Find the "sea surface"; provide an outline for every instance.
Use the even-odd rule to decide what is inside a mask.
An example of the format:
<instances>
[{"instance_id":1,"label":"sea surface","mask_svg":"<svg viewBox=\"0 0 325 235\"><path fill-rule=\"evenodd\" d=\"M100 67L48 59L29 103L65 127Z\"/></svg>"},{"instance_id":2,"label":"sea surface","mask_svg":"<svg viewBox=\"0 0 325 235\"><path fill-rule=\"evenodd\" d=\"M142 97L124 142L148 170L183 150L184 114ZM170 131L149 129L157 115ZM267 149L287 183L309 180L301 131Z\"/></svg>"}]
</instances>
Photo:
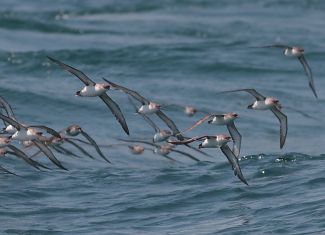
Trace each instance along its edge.
<instances>
[{"instance_id":1,"label":"sea surface","mask_svg":"<svg viewBox=\"0 0 325 235\"><path fill-rule=\"evenodd\" d=\"M103 151L113 164L105 163L90 146L82 145L94 156L95 160L83 156L78 158L56 153L57 157L70 171L57 170L43 155L35 159L54 169L42 172L35 170L20 160L10 156L0 159L0 164L20 176L0 173L0 234L22 234L26 235L57 234L228 234L325 234L325 78L325 1L293 1L267 0L263 1L219 0L186 1L104 0L81 1L73 0L0 0L0 95L9 101L20 123L41 124L60 130L71 124L78 124L102 146ZM243 137L240 166L250 186L244 185L235 177L227 160L219 149L204 150L211 156L205 156L187 148L177 148L201 159L197 162L177 153L169 154L177 161L171 161L153 152L151 146L147 145L144 154L134 156L120 139L145 139L150 141L155 131L134 111L125 94L116 90L108 91L109 96L120 105L130 129L129 138L123 131L111 113L100 99L74 96L84 86L79 80L48 60L46 56L51 56L80 69L96 82L102 82L103 77L139 92L149 99L161 104L165 112L182 131L208 112L214 113L237 112L240 116L235 123ZM265 95L279 98L288 117L288 135L284 149L279 149L279 122L270 111L253 111L246 108L254 99L243 91L226 95L219 92L243 88L255 88ZM283 56L281 49L253 47L277 43L304 46L306 58L313 72L319 99L315 99L309 87L302 67L297 59ZM192 136L227 133L227 128L204 124L185 135ZM191 105L202 111L191 117L186 116L181 109L186 105ZM158 118L152 118L162 128L167 128ZM79 154L78 150L68 147L72 151Z\"/></svg>"}]
</instances>

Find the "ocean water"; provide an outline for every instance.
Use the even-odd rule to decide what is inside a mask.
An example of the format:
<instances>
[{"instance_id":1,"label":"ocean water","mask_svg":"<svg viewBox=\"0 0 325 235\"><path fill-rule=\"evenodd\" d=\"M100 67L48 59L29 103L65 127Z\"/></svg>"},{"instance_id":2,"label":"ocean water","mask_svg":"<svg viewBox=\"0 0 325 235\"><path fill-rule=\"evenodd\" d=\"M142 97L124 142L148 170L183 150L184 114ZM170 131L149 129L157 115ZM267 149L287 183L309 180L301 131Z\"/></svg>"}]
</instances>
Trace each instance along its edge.
<instances>
[{"instance_id":1,"label":"ocean water","mask_svg":"<svg viewBox=\"0 0 325 235\"><path fill-rule=\"evenodd\" d=\"M101 149L114 164L105 164L89 146L84 146L96 159L76 158L56 153L61 162L68 168L68 172L57 170L43 156L36 159L55 169L40 173L16 158L2 158L0 164L19 175L0 174L0 234L238 234L325 234L325 126L324 119L325 91L324 47L325 35L325 1L235 1L180 1L176 0L154 1L135 0L121 1L96 0L92 1L2 0L0 11L0 95L9 101L19 121L26 123L47 125L58 130L76 122L101 145L114 145ZM241 117L235 122L243 137L241 167L250 186L244 185L234 176L226 159L219 149L206 150L210 158L182 147L178 149L192 154L202 161L197 163L177 153L169 154L178 161L173 162L153 153L149 145L143 155L133 155L128 149L118 138L151 140L154 131L135 112L124 94L113 89L107 93L120 105L129 126L131 135L127 137L110 112L98 98L80 98L73 94L83 86L80 81L48 60L47 54L82 70L95 81L102 82L102 77L140 92L143 96L162 104L165 111L182 131L204 115L200 112L193 117L186 117L178 106L192 105L200 110L210 112L237 112ZM279 98L288 117L288 136L283 150L279 149L279 123L271 112L255 112L245 108L254 100L246 93L220 94L221 91L253 87L267 95ZM279 49L251 48L275 43L303 46L308 61L313 71L319 99L315 99L309 87L302 67L297 59L284 57ZM187 134L188 136L227 133L226 128L204 124ZM154 119L162 128L166 128L158 119Z\"/></svg>"}]
</instances>

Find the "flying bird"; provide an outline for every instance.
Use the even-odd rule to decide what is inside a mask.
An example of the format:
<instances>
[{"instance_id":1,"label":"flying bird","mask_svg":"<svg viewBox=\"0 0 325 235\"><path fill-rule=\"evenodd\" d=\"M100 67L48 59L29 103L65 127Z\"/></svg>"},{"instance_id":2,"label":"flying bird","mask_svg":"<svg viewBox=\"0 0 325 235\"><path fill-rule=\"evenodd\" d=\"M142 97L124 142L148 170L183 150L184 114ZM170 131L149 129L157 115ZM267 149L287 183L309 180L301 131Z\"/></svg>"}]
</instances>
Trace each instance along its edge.
<instances>
[{"instance_id":1,"label":"flying bird","mask_svg":"<svg viewBox=\"0 0 325 235\"><path fill-rule=\"evenodd\" d=\"M234 90L222 92L223 93L235 92L242 91L248 92L250 94L255 97L256 101L252 104L251 104L247 107L248 109L261 110L271 110L274 115L276 116L280 123L280 148L282 149L285 143L288 128L287 121L287 117L281 110L281 104L280 104L278 99L271 97L266 97L261 94L254 89L237 89L239 90Z\"/></svg>"},{"instance_id":2,"label":"flying bird","mask_svg":"<svg viewBox=\"0 0 325 235\"><path fill-rule=\"evenodd\" d=\"M220 148L223 153L226 157L231 165L235 175L244 183L248 186L248 184L241 171L241 170L238 159L231 150L227 144L227 143L231 141L231 137L226 135L221 134L221 135L214 136L210 136L206 135L205 136L195 137L182 141L170 141L168 142L177 145L188 144L195 141L203 141L203 142L199 144L199 148Z\"/></svg>"},{"instance_id":3,"label":"flying bird","mask_svg":"<svg viewBox=\"0 0 325 235\"><path fill-rule=\"evenodd\" d=\"M95 149L97 152L106 162L111 163L104 155L97 144L94 139L89 136L79 125L73 124L64 129L64 130L60 132L63 133L69 136L76 136L80 134L86 138L89 142ZM71 144L75 144L72 141L67 138L63 137L63 139ZM76 147L80 150L82 151L78 145L74 147Z\"/></svg>"},{"instance_id":4,"label":"flying bird","mask_svg":"<svg viewBox=\"0 0 325 235\"><path fill-rule=\"evenodd\" d=\"M236 156L239 157L240 153L241 143L242 136L241 135L237 129L234 123L234 120L238 118L238 114L236 113L227 113L225 114L209 114L203 117L190 127L184 130L183 132L189 131L202 124L206 121L207 121L207 119L209 124L220 125L226 125L234 143L233 151Z\"/></svg>"},{"instance_id":5,"label":"flying bird","mask_svg":"<svg viewBox=\"0 0 325 235\"><path fill-rule=\"evenodd\" d=\"M67 170L58 160L47 146L39 140L39 137L42 136L42 132L38 132L38 128L40 128L44 130L48 133L55 136L60 137L60 134L58 133L54 130L48 127L39 125L27 126L25 126L10 118L1 114L0 115L0 119L1 119L6 122L13 126L16 130L16 132L10 137L12 140L25 141L30 141L42 151L49 159L51 161L60 168L66 170Z\"/></svg>"},{"instance_id":6,"label":"flying bird","mask_svg":"<svg viewBox=\"0 0 325 235\"><path fill-rule=\"evenodd\" d=\"M309 85L315 97L318 98L315 87L312 71L310 67L305 58L304 53L304 48L300 47L291 46L278 44L272 44L274 45L270 45L255 47L256 48L278 48L283 49L283 54L288 57L296 57L302 65L305 72L307 76Z\"/></svg>"},{"instance_id":7,"label":"flying bird","mask_svg":"<svg viewBox=\"0 0 325 235\"><path fill-rule=\"evenodd\" d=\"M122 127L125 132L125 133L129 135L129 132L128 127L123 114L119 107L117 103L112 100L107 94L106 92L109 88L110 90L110 85L106 83L96 83L83 73L83 72L64 63L51 57L47 56L51 61L57 64L65 70L76 76L79 80L85 84L85 87L81 90L76 92L76 96L94 97L98 96L106 105L110 110L113 114Z\"/></svg>"}]
</instances>

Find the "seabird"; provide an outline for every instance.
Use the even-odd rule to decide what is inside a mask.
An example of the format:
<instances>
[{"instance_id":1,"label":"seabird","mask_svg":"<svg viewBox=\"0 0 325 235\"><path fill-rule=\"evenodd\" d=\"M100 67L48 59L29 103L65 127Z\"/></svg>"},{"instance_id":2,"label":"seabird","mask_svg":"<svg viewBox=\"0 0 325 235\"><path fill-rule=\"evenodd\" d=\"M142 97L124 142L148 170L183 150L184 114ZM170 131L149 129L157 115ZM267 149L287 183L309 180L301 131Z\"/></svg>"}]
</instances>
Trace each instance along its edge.
<instances>
[{"instance_id":1,"label":"seabird","mask_svg":"<svg viewBox=\"0 0 325 235\"><path fill-rule=\"evenodd\" d=\"M240 154L241 142L242 136L241 135L237 129L234 123L234 120L238 118L238 114L236 113L227 113L225 114L209 114L205 116L196 122L195 124L188 128L183 131L183 132L191 130L207 121L207 119L209 124L222 125L226 125L229 132L232 138L234 144L233 149L234 154L235 154L238 158Z\"/></svg>"},{"instance_id":2,"label":"seabird","mask_svg":"<svg viewBox=\"0 0 325 235\"><path fill-rule=\"evenodd\" d=\"M280 148L282 149L285 143L288 128L287 121L287 116L283 113L282 113L280 109L282 108L281 104L280 104L278 99L271 97L266 97L261 94L254 89L237 89L239 90L234 90L222 92L223 93L242 91L248 92L250 94L255 97L256 101L252 104L247 107L248 109L261 110L271 110L274 115L276 116L280 123Z\"/></svg>"},{"instance_id":3,"label":"seabird","mask_svg":"<svg viewBox=\"0 0 325 235\"><path fill-rule=\"evenodd\" d=\"M39 140L39 138L42 134L42 132L39 132L37 128L40 128L44 130L48 133L55 136L60 137L60 134L58 133L54 130L45 126L38 125L28 126L24 126L16 121L8 117L1 114L0 113L0 118L11 125L17 130L11 137L11 139L15 140L24 141L28 140L32 142L56 165L60 168L66 170L67 170L57 159L49 148Z\"/></svg>"},{"instance_id":4,"label":"seabird","mask_svg":"<svg viewBox=\"0 0 325 235\"><path fill-rule=\"evenodd\" d=\"M142 116L145 121L155 130L155 135L154 133L153 141L154 143L166 141L168 138L172 136L172 132L168 130L161 130L147 115L141 112L139 112L139 109L130 97L129 95L128 97L129 101L134 108L136 112L137 113Z\"/></svg>"},{"instance_id":5,"label":"seabird","mask_svg":"<svg viewBox=\"0 0 325 235\"><path fill-rule=\"evenodd\" d=\"M220 134L222 135L213 136L209 136L207 135L198 137L194 137L187 140L181 141L168 141L171 143L177 145L187 144L196 141L202 141L203 139L203 142L199 144L199 148L220 148L223 153L226 157L231 165L235 175L244 183L248 186L248 184L241 171L241 170L238 159L231 150L227 144L227 143L231 141L231 137L226 135Z\"/></svg>"},{"instance_id":6,"label":"seabird","mask_svg":"<svg viewBox=\"0 0 325 235\"><path fill-rule=\"evenodd\" d=\"M180 132L174 122L168 117L160 110L160 105L155 103L148 100L142 96L137 92L116 84L107 80L107 79L103 78L103 80L104 80L114 88L120 90L125 93L131 96L135 99L139 101L142 105L138 110L137 112L144 114L151 114L155 113L162 121L166 123L166 124L172 131L174 136L178 138L179 140L183 140L184 138L180 133Z\"/></svg>"},{"instance_id":7,"label":"seabird","mask_svg":"<svg viewBox=\"0 0 325 235\"><path fill-rule=\"evenodd\" d=\"M132 140L122 139L118 139L118 140L126 142L137 143L141 143L150 145L154 147L153 152L158 154L170 160L174 161L176 160L167 156L167 155L172 152L176 152L182 155L186 156L191 159L197 162L201 161L200 160L192 155L183 151L173 149L174 146L167 143L162 145L158 145L158 144L143 140Z\"/></svg>"},{"instance_id":8,"label":"seabird","mask_svg":"<svg viewBox=\"0 0 325 235\"><path fill-rule=\"evenodd\" d=\"M97 144L94 139L89 136L79 125L73 124L64 129L64 130L60 132L63 133L69 136L76 136L80 134L86 138L89 142L96 150L97 152L106 162L111 163L104 155ZM74 142L69 142L69 139L67 139L65 140L72 144ZM63 139L65 139L64 136Z\"/></svg>"},{"instance_id":9,"label":"seabird","mask_svg":"<svg viewBox=\"0 0 325 235\"><path fill-rule=\"evenodd\" d=\"M128 127L123 114L119 107L117 103L112 100L106 93L106 91L110 88L109 84L105 83L96 83L83 73L83 72L64 63L51 57L47 56L51 61L57 64L65 70L76 76L79 80L85 84L85 87L81 90L76 93L77 96L85 96L92 97L97 96L104 102L114 115L117 120L120 124L125 132L125 133L129 135L129 132Z\"/></svg>"},{"instance_id":10,"label":"seabird","mask_svg":"<svg viewBox=\"0 0 325 235\"><path fill-rule=\"evenodd\" d=\"M311 89L315 97L318 98L315 88L313 76L312 71L305 58L304 53L304 48L300 47L284 45L276 44L272 45L269 45L256 47L259 48L279 48L283 49L283 54L288 57L296 57L300 62L301 63L306 74L308 79L309 86Z\"/></svg>"}]
</instances>

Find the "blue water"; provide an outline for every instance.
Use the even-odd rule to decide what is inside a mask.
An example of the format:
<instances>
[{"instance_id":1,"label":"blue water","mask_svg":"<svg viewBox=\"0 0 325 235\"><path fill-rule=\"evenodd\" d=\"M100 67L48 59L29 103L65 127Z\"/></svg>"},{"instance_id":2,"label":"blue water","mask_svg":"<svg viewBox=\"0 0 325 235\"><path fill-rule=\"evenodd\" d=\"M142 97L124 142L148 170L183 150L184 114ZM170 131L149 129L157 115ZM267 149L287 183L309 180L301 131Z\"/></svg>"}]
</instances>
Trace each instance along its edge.
<instances>
[{"instance_id":1,"label":"blue water","mask_svg":"<svg viewBox=\"0 0 325 235\"><path fill-rule=\"evenodd\" d=\"M2 0L0 11L0 95L9 100L20 122L44 124L59 130L73 123L79 124L100 144L122 143L116 138L128 138L100 99L75 97L74 93L83 86L80 81L47 60L46 55L50 55L82 70L95 81L102 81L102 76L138 91L150 99L166 105L166 112L181 129L186 128L203 115L198 114L191 118L167 104L191 105L210 112L237 112L240 116L236 124L243 137L241 168L250 186L245 186L234 176L226 159L218 149L207 150L213 157L206 157L184 148L179 149L189 152L202 160L199 164L176 153L169 155L179 161L171 162L147 149L143 155L132 155L124 145L102 149L114 165L103 163L91 148L86 147L98 160L85 157L78 159L63 155L55 154L70 171L64 172L57 170L38 172L15 158L0 159L0 164L22 177L0 174L0 234L235 234L325 234L325 153L324 149L325 133L324 115L325 93L324 67L325 53L325 1L171 1L75 1ZM277 119L269 112L255 112L245 108L254 100L247 94L219 95L219 91L254 87L264 94L279 98L288 117L289 129L285 148L279 150L279 127ZM280 50L249 48L274 43L304 46L306 57L313 71L319 99L314 98L302 68L296 59L284 57ZM114 90L107 93L120 104L131 132L130 138L152 138L153 131L133 110L123 93ZM187 134L193 135L226 133L226 129L205 124ZM48 159L41 156L38 160L46 164ZM158 119L153 118L159 125L165 127Z\"/></svg>"}]
</instances>

